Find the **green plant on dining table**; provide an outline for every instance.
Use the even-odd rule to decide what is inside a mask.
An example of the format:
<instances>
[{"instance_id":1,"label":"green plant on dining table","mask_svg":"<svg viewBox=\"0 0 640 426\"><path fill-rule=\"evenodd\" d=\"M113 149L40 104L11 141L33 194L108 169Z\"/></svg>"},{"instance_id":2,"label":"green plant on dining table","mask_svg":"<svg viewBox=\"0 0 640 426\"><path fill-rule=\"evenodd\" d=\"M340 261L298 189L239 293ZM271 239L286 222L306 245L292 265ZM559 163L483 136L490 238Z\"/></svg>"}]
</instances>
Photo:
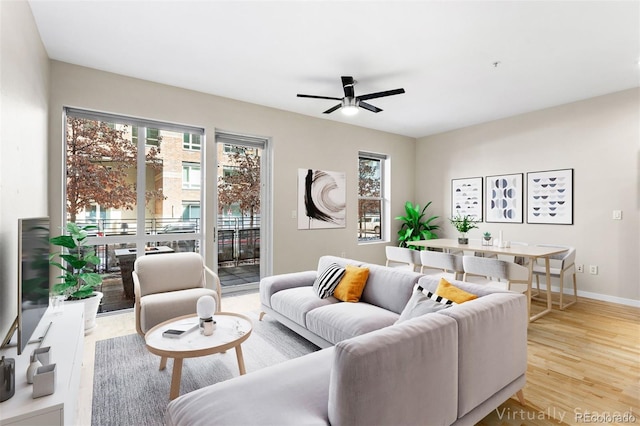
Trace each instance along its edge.
<instances>
[{"instance_id":1,"label":"green plant on dining table","mask_svg":"<svg viewBox=\"0 0 640 426\"><path fill-rule=\"evenodd\" d=\"M79 300L89 298L94 294L95 288L101 284L102 278L99 274L94 272L95 266L101 263L92 247L86 243L87 231L98 227L94 225L79 227L76 223L68 222L66 226L67 235L63 235L51 238L50 244L61 247L61 251L53 253L49 256L50 264L60 269L63 274L55 278L62 279L62 282L55 284L52 289L53 293L64 296L68 300ZM59 257L59 262L53 259Z\"/></svg>"},{"instance_id":2,"label":"green plant on dining table","mask_svg":"<svg viewBox=\"0 0 640 426\"><path fill-rule=\"evenodd\" d=\"M433 231L439 229L439 225L434 225L433 222L439 216L431 216L425 220L425 212L432 202L428 202L421 211L419 204L414 205L409 200L405 204L405 215L394 218L403 222L398 232L399 246L415 249L419 249L418 247L411 245L411 241L427 240L432 239L437 239L438 237Z\"/></svg>"},{"instance_id":3,"label":"green plant on dining table","mask_svg":"<svg viewBox=\"0 0 640 426\"><path fill-rule=\"evenodd\" d=\"M461 234L462 238L466 238L466 234L472 229L476 229L478 221L474 220L472 216L468 215L461 216L463 215L458 214L454 217L450 219L451 224L455 227L457 231Z\"/></svg>"}]
</instances>

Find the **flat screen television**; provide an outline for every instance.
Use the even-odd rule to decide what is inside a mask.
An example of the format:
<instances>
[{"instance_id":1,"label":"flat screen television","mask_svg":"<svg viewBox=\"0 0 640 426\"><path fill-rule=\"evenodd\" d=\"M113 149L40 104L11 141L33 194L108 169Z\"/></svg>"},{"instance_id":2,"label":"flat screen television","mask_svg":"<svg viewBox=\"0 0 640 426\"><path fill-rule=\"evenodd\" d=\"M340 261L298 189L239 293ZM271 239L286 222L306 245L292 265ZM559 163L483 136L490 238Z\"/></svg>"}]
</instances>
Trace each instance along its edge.
<instances>
[{"instance_id":1,"label":"flat screen television","mask_svg":"<svg viewBox=\"0 0 640 426\"><path fill-rule=\"evenodd\" d=\"M18 284L17 353L21 354L31 339L49 305L49 292L50 282L49 277L50 221L48 217L40 218L24 218L18 220L18 255L19 259L18 272Z\"/></svg>"}]
</instances>

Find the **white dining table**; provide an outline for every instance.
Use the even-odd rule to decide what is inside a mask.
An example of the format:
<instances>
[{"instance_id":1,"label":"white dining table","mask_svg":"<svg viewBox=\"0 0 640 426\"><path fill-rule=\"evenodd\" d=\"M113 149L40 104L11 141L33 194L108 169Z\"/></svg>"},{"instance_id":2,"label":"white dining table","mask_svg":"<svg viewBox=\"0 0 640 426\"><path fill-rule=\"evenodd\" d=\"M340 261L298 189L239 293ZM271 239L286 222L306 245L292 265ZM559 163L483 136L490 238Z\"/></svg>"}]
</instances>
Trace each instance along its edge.
<instances>
[{"instance_id":1,"label":"white dining table","mask_svg":"<svg viewBox=\"0 0 640 426\"><path fill-rule=\"evenodd\" d=\"M546 278L546 308L535 315L530 316L529 322L534 321L551 312L552 308L550 267L550 256L564 252L568 249L558 247L514 245L513 247L501 247L490 245L484 245L479 241L474 241L470 240L468 244L459 244L457 239L434 239L426 240L412 241L410 244L414 246L441 249L448 251L469 251L523 257L529 259L528 265L529 273L528 284L530 289L532 288L533 268L536 259L541 258L545 260Z\"/></svg>"}]
</instances>

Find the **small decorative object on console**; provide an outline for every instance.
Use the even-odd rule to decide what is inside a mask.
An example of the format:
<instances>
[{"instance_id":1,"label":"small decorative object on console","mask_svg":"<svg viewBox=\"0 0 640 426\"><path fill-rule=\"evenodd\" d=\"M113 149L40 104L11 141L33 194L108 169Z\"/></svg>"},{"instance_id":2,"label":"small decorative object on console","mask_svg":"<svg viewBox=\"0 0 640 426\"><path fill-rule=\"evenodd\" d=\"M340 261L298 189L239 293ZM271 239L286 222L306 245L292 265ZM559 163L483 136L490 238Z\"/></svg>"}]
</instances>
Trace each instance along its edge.
<instances>
[{"instance_id":1,"label":"small decorative object on console","mask_svg":"<svg viewBox=\"0 0 640 426\"><path fill-rule=\"evenodd\" d=\"M26 377L28 385L33 383L34 376L38 368L42 366L41 362L38 360L35 350L31 355L30 360L30 364L28 368L27 367Z\"/></svg>"},{"instance_id":2,"label":"small decorative object on console","mask_svg":"<svg viewBox=\"0 0 640 426\"><path fill-rule=\"evenodd\" d=\"M55 393L56 371L56 364L49 364L38 368L35 375L33 377L33 385L32 398L37 398Z\"/></svg>"},{"instance_id":3,"label":"small decorative object on console","mask_svg":"<svg viewBox=\"0 0 640 426\"><path fill-rule=\"evenodd\" d=\"M15 359L11 358L5 358L3 355L0 361L0 402L4 402L14 396L15 390Z\"/></svg>"}]
</instances>

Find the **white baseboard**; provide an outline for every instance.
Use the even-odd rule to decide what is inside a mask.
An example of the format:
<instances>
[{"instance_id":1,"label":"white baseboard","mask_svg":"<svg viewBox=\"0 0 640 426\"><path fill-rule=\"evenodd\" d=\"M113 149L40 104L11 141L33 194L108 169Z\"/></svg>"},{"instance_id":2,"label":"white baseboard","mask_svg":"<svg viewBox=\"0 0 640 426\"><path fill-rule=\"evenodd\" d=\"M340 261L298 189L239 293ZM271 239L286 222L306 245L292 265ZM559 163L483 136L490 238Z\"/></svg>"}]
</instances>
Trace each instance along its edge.
<instances>
[{"instance_id":1,"label":"white baseboard","mask_svg":"<svg viewBox=\"0 0 640 426\"><path fill-rule=\"evenodd\" d=\"M640 300L631 299L597 293L578 290L578 296L591 299L603 301L625 305L640 308ZM552 284L551 288L552 292L558 293L560 291L559 286L553 286ZM572 289L564 288L564 294L569 295L573 295ZM546 290L546 286L541 283L539 288L542 290ZM535 288L535 282L534 285Z\"/></svg>"}]
</instances>

